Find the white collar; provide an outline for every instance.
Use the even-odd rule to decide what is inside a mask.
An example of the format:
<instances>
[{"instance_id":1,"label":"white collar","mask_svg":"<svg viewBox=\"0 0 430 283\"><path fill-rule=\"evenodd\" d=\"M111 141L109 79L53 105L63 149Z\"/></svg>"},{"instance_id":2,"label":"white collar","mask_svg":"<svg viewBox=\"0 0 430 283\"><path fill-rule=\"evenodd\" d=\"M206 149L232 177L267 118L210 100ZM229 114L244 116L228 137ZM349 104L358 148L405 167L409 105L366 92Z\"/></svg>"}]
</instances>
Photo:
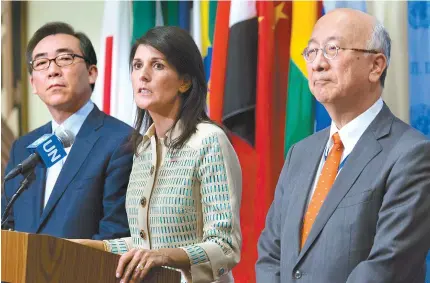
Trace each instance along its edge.
<instances>
[{"instance_id":1,"label":"white collar","mask_svg":"<svg viewBox=\"0 0 430 283\"><path fill-rule=\"evenodd\" d=\"M339 130L332 120L330 131L330 135L329 139L327 143L327 149L332 146L333 142L331 137L337 132L338 132L342 142L344 146L344 151L343 156L346 156L350 154L364 132L375 118L381 110L383 106L383 101L380 97L375 103L364 112L355 118L344 126Z\"/></svg>"},{"instance_id":2,"label":"white collar","mask_svg":"<svg viewBox=\"0 0 430 283\"><path fill-rule=\"evenodd\" d=\"M52 132L55 133L55 130L60 126L72 132L74 135L76 137L85 120L94 107L94 103L90 100L88 100L88 102L76 112L73 114L68 118L60 125L54 120L52 120Z\"/></svg>"}]
</instances>

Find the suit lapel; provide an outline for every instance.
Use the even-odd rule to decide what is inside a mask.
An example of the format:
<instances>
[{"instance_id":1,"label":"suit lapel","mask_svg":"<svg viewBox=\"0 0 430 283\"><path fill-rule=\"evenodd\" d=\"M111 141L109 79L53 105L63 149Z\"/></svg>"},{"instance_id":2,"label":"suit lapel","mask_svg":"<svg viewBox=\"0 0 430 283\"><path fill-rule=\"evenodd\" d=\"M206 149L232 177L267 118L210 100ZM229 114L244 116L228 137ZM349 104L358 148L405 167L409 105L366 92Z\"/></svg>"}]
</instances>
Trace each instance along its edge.
<instances>
[{"instance_id":1,"label":"suit lapel","mask_svg":"<svg viewBox=\"0 0 430 283\"><path fill-rule=\"evenodd\" d=\"M38 232L47 219L51 212L62 196L70 183L74 178L91 151L94 145L100 136L96 129L102 127L104 115L95 105L94 108L86 119L77 136L67 159L59 175L47 204L41 216L38 228Z\"/></svg>"},{"instance_id":2,"label":"suit lapel","mask_svg":"<svg viewBox=\"0 0 430 283\"><path fill-rule=\"evenodd\" d=\"M35 170L36 175L37 177L35 181L35 190L32 190L34 194L33 195L32 197L35 201L34 213L34 217L35 221L32 226L31 231L36 232L37 228L43 209L44 198L46 179L46 171L47 171L46 167L39 165L38 165Z\"/></svg>"},{"instance_id":3,"label":"suit lapel","mask_svg":"<svg viewBox=\"0 0 430 283\"><path fill-rule=\"evenodd\" d=\"M303 162L301 164L304 166L300 168L291 168L299 175L297 178L297 184L294 185L294 191L291 196L292 205L289 206L289 209L286 215L288 215L285 220L285 227L291 228L292 233L289 233L289 240L293 246L292 250L296 253L295 258L298 256L300 249L300 239L302 223L302 216L305 209L309 193L313 184L313 178L309 178L309 176L314 176L318 168L322 154L328 139L329 133L329 129L316 133L315 140L318 142L307 141L313 145L302 145L308 149L302 157Z\"/></svg>"},{"instance_id":4,"label":"suit lapel","mask_svg":"<svg viewBox=\"0 0 430 283\"><path fill-rule=\"evenodd\" d=\"M336 209L338 205L351 188L354 183L368 163L382 150L382 147L378 141L378 139L388 134L394 117L386 106L385 104L382 110L368 128L363 134L349 156L342 170L336 179L334 184L322 206L305 244L298 257L297 262L298 264L302 258L320 233L329 219Z\"/></svg>"}]
</instances>

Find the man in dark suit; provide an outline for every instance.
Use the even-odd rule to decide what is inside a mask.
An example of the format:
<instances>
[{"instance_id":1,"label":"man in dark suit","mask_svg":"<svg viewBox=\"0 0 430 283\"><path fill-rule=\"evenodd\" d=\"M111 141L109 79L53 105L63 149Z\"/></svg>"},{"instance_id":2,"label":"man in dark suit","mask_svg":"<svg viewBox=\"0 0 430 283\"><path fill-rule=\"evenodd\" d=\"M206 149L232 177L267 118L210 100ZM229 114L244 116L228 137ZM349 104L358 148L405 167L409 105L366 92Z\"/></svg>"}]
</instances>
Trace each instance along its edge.
<instances>
[{"instance_id":1,"label":"man in dark suit","mask_svg":"<svg viewBox=\"0 0 430 283\"><path fill-rule=\"evenodd\" d=\"M30 155L26 147L44 134L53 133L59 126L72 132L76 138L71 148L66 149L67 156L48 169L40 163L35 169L36 179L15 203L8 224L18 231L47 234L67 238L78 238L107 239L123 237L129 235L125 206L125 195L132 164L132 149L128 141L133 129L124 123L100 111L90 99L97 76L97 60L93 46L85 34L76 31L69 25L59 22L46 24L36 31L27 46L27 59L33 92L44 102L52 116L52 121L22 137L15 141L12 147L6 173ZM16 192L23 177L19 176L5 184L5 193L8 200ZM6 199L2 197L2 213L5 209Z\"/></svg>"},{"instance_id":2,"label":"man in dark suit","mask_svg":"<svg viewBox=\"0 0 430 283\"><path fill-rule=\"evenodd\" d=\"M277 185L275 197L266 219L266 226L260 237L258 245L259 257L256 265L257 282L350 283L420 283L424 282L426 254L430 247L430 140L394 116L381 98L386 72L390 57L391 40L383 26L374 18L364 13L348 9L338 9L323 16L316 24L307 47L303 52L308 72L310 89L316 99L324 105L332 119L332 126L296 143L289 151Z\"/></svg>"}]
</instances>

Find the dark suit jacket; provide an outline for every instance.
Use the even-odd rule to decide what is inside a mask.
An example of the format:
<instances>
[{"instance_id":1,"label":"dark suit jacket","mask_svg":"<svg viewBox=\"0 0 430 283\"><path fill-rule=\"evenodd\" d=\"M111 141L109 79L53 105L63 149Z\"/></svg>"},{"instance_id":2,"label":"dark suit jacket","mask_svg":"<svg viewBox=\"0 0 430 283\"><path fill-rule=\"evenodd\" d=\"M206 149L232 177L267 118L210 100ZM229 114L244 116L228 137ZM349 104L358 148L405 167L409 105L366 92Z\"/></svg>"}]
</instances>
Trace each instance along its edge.
<instances>
[{"instance_id":1,"label":"dark suit jacket","mask_svg":"<svg viewBox=\"0 0 430 283\"><path fill-rule=\"evenodd\" d=\"M274 201L268 213L265 228L260 237L258 246L259 256L256 266L257 282L340 283L423 283L425 274L425 258L430 246L430 140L394 116L385 104L381 111L363 134L346 161L317 216L303 249L300 249L300 236L303 216L309 195L322 154L329 136L329 129L316 133L293 146L288 153L276 190Z\"/></svg>"},{"instance_id":2,"label":"dark suit jacket","mask_svg":"<svg viewBox=\"0 0 430 283\"><path fill-rule=\"evenodd\" d=\"M45 208L43 206L46 176L46 169L41 163L35 168L36 179L30 186L17 200L13 208L9 221L17 231L46 234L58 237L74 238L112 239L130 235L125 208L125 196L132 165L132 149L129 143L129 137L132 132L132 128L124 123L103 113L95 106L84 122L78 134L55 185ZM51 121L45 125L18 139L13 144L6 172L10 170L30 155L27 146L44 134L52 132ZM19 176L5 184L5 192L9 200L19 186L23 176ZM2 214L6 204L4 197L2 197Z\"/></svg>"}]
</instances>

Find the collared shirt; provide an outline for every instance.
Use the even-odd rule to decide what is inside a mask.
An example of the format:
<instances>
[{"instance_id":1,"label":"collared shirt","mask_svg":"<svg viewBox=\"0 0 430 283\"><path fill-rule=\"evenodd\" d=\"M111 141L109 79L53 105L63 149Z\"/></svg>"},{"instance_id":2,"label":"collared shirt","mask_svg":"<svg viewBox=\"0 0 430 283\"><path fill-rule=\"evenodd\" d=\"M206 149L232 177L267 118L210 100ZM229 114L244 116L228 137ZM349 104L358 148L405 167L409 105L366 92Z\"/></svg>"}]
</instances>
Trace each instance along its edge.
<instances>
[{"instance_id":1,"label":"collared shirt","mask_svg":"<svg viewBox=\"0 0 430 283\"><path fill-rule=\"evenodd\" d=\"M68 118L60 125L54 120L52 120L52 132L55 133L55 130L60 126L72 132L74 135L76 137L85 120L94 107L93 101L89 100L85 105L72 115ZM47 169L45 188L44 207L45 207L48 201L57 180L63 166L66 160L71 149L71 147L65 149L67 155L62 159L51 167Z\"/></svg>"},{"instance_id":2,"label":"collared shirt","mask_svg":"<svg viewBox=\"0 0 430 283\"><path fill-rule=\"evenodd\" d=\"M323 154L321 158L317 173L314 178L314 181L311 193L308 198L308 205L315 191L318 179L319 178L316 177L320 175L327 156L333 144L332 136L338 132L344 147L344 150L341 159L341 165L352 151L362 135L381 110L383 106L382 98L379 98L373 105L364 112L354 119L347 124L339 130L332 120L330 131L330 135L328 140ZM339 168L339 172L343 168Z\"/></svg>"}]
</instances>

